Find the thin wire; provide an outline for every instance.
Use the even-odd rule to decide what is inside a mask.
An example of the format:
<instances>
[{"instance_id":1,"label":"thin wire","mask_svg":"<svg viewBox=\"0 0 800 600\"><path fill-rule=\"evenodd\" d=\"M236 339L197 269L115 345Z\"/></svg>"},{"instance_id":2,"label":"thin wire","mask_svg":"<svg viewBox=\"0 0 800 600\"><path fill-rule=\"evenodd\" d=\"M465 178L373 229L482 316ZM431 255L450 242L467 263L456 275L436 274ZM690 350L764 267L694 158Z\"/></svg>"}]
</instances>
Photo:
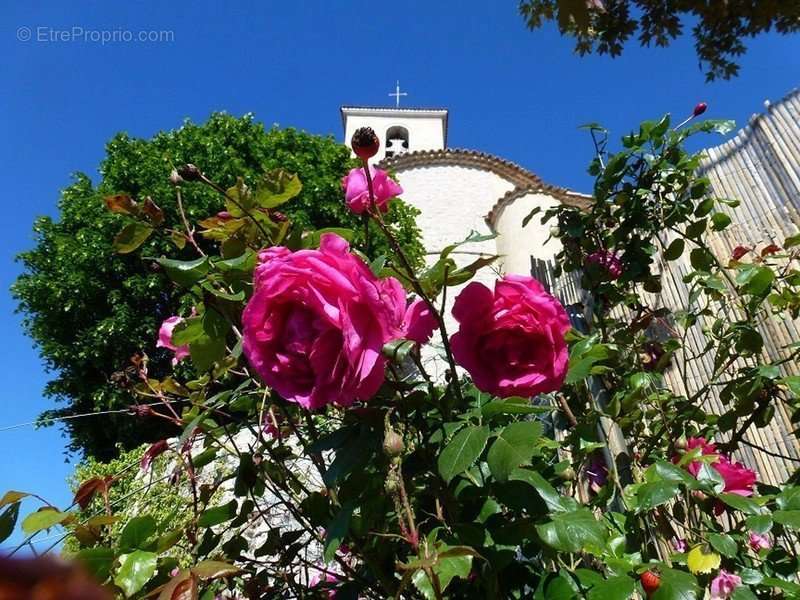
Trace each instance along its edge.
<instances>
[{"instance_id":1,"label":"thin wire","mask_svg":"<svg viewBox=\"0 0 800 600\"><path fill-rule=\"evenodd\" d=\"M122 409L90 412L86 413L61 417L47 418L37 420L8 426L0 427L0 432L3 432L24 427L39 425L45 426L57 422L87 417L90 416L112 414L118 414L122 413L133 414L130 408ZM138 405L141 406L153 406L169 404L168 400L153 403Z\"/></svg>"}]
</instances>

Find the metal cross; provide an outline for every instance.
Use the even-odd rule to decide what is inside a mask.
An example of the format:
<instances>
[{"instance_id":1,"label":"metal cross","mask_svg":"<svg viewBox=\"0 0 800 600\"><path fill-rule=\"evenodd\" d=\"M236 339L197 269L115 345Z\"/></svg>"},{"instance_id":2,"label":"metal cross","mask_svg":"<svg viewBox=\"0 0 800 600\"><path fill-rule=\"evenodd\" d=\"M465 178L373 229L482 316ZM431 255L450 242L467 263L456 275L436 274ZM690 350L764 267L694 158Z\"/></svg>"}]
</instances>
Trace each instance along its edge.
<instances>
[{"instance_id":1,"label":"metal cross","mask_svg":"<svg viewBox=\"0 0 800 600\"><path fill-rule=\"evenodd\" d=\"M400 97L409 95L407 92L400 92L399 79L396 83L396 89L394 93L387 94L392 97L395 97L396 101L396 107L399 108L400 104Z\"/></svg>"}]
</instances>

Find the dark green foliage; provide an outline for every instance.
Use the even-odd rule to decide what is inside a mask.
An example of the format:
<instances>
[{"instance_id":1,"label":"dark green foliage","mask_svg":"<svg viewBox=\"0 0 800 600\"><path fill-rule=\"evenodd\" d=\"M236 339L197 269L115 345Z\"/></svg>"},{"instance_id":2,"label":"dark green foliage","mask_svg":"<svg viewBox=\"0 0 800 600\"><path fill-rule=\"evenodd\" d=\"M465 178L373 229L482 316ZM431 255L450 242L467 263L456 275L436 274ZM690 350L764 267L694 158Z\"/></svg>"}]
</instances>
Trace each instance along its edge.
<instances>
[{"instance_id":1,"label":"dark green foliage","mask_svg":"<svg viewBox=\"0 0 800 600\"><path fill-rule=\"evenodd\" d=\"M182 230L174 190L167 179L173 166L194 162L214 181L226 188L233 185L238 175L251 183L266 169L283 168L300 176L304 190L280 210L307 228L348 227L356 230L354 245L363 246L362 221L344 207L341 178L352 165L347 148L330 137L321 137L290 129L266 129L249 116L239 118L215 113L203 126L187 122L175 131L159 133L150 140L132 138L121 132L110 141L100 169L102 179L96 186L82 173L60 194L58 222L44 216L35 222L36 247L18 257L25 269L12 290L25 317L25 326L53 375L45 394L64 405L47 416L64 416L94 411L122 409L133 403L124 369L130 365L130 357L141 350L149 355L150 376L161 377L170 369L170 353L154 347L158 324L181 308L181 292L174 287L156 264L142 257L170 256L183 259L194 258L190 247L179 253L164 236L153 236L138 250L123 256L112 251L112 239L129 219L107 211L103 199L108 195L124 193L141 200L149 196L164 210L166 226ZM172 433L167 422L159 419L133 419L123 413L65 421L71 448L105 460L117 454L117 442L127 449ZM188 219L192 224L225 208L218 194L199 183L187 183L181 186ZM423 257L413 208L396 201L388 218L407 252L418 265ZM384 240L373 234L373 256L389 251Z\"/></svg>"},{"instance_id":2,"label":"dark green foliage","mask_svg":"<svg viewBox=\"0 0 800 600\"><path fill-rule=\"evenodd\" d=\"M682 34L688 25L691 29L699 61L706 67L706 80L729 79L738 73L737 59L747 50L742 40L773 30L785 34L800 31L800 3L793 0L770 2L707 2L703 0L692 0L680 2L657 0L521 0L519 6L520 12L530 29L539 28L546 21L556 21L561 32L576 38L576 51L582 55L595 52L617 56L622 53L624 45L635 34L643 47L653 45L665 47Z\"/></svg>"}]
</instances>

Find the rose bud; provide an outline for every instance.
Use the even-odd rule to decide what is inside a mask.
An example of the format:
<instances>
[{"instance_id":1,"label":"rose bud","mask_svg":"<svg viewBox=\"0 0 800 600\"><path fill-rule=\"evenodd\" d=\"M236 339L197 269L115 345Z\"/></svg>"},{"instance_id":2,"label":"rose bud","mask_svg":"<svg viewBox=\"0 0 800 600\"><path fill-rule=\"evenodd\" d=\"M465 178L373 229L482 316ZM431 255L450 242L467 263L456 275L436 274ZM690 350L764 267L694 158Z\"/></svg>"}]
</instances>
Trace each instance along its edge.
<instances>
[{"instance_id":1,"label":"rose bud","mask_svg":"<svg viewBox=\"0 0 800 600\"><path fill-rule=\"evenodd\" d=\"M172 185L178 185L184 182L183 178L178 173L177 169L172 169L171 174L170 172L169 180Z\"/></svg>"},{"instance_id":2,"label":"rose bud","mask_svg":"<svg viewBox=\"0 0 800 600\"><path fill-rule=\"evenodd\" d=\"M681 436L676 441L674 445L676 450L683 451L685 451L688 447L688 442L685 436Z\"/></svg>"},{"instance_id":3,"label":"rose bud","mask_svg":"<svg viewBox=\"0 0 800 600\"><path fill-rule=\"evenodd\" d=\"M198 167L194 165L189 163L181 166L176 169L177 173L183 180L188 181L198 181L202 178L202 173Z\"/></svg>"},{"instance_id":4,"label":"rose bud","mask_svg":"<svg viewBox=\"0 0 800 600\"><path fill-rule=\"evenodd\" d=\"M701 115L706 111L707 107L707 103L703 102L699 102L694 108L693 112L693 116L696 117Z\"/></svg>"},{"instance_id":5,"label":"rose bud","mask_svg":"<svg viewBox=\"0 0 800 600\"><path fill-rule=\"evenodd\" d=\"M650 598L660 586L660 577L652 571L647 571L641 574L640 579L643 588L648 598Z\"/></svg>"},{"instance_id":6,"label":"rose bud","mask_svg":"<svg viewBox=\"0 0 800 600\"><path fill-rule=\"evenodd\" d=\"M550 235L553 237L559 237L560 235L560 227L556 225L550 227Z\"/></svg>"},{"instance_id":7,"label":"rose bud","mask_svg":"<svg viewBox=\"0 0 800 600\"><path fill-rule=\"evenodd\" d=\"M368 127L362 127L355 131L351 139L351 146L355 154L360 158L366 160L376 155L379 149L380 145L379 139L373 129Z\"/></svg>"},{"instance_id":8,"label":"rose bud","mask_svg":"<svg viewBox=\"0 0 800 600\"><path fill-rule=\"evenodd\" d=\"M403 438L398 433L391 429L386 429L384 438L383 447L384 452L388 457L393 458L401 455L405 449Z\"/></svg>"},{"instance_id":9,"label":"rose bud","mask_svg":"<svg viewBox=\"0 0 800 600\"><path fill-rule=\"evenodd\" d=\"M279 211L275 210L270 210L269 214L271 218L274 222L279 223L285 222L288 220L287 216L283 213Z\"/></svg>"}]
</instances>

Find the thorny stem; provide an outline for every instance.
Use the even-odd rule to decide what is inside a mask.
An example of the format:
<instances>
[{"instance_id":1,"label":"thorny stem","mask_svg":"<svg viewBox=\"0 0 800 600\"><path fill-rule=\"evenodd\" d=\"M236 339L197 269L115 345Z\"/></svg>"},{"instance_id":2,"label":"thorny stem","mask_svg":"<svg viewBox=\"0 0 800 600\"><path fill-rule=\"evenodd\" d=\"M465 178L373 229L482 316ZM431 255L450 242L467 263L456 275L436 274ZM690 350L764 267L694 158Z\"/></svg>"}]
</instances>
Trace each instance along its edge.
<instances>
[{"instance_id":1,"label":"thorny stem","mask_svg":"<svg viewBox=\"0 0 800 600\"><path fill-rule=\"evenodd\" d=\"M386 225L377 206L374 193L372 180L367 160L362 158L363 167L366 177L370 199L370 213L374 218L380 229L396 254L407 274L409 280L415 292L426 304L437 321L447 359L452 375L451 384L455 395L459 402L463 401L460 383L455 362L450 345L445 323L443 316L423 289L410 262L392 233Z\"/></svg>"},{"instance_id":2,"label":"thorny stem","mask_svg":"<svg viewBox=\"0 0 800 600\"><path fill-rule=\"evenodd\" d=\"M190 225L187 219L182 201L182 195L179 187L176 187L176 195L179 212L186 232L185 236L187 240L201 256L205 257L206 255L197 243L194 237L194 229Z\"/></svg>"}]
</instances>

